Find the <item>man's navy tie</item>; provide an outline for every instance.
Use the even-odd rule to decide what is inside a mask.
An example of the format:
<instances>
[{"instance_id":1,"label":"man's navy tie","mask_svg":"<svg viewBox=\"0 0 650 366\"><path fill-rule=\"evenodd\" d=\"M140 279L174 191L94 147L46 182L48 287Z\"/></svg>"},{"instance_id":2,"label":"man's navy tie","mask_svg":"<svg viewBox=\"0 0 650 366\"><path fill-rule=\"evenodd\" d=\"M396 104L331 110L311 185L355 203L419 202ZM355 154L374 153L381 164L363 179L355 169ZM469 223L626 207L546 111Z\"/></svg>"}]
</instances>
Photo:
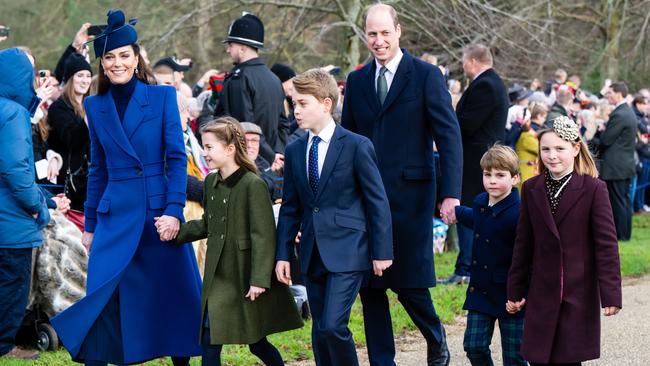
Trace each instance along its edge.
<instances>
[{"instance_id":1,"label":"man's navy tie","mask_svg":"<svg viewBox=\"0 0 650 366\"><path fill-rule=\"evenodd\" d=\"M378 78L377 79L376 88L377 94L381 104L383 105L384 102L386 98L388 92L387 81L385 75L386 71L388 71L386 67L382 66L379 72Z\"/></svg>"},{"instance_id":2,"label":"man's navy tie","mask_svg":"<svg viewBox=\"0 0 650 366\"><path fill-rule=\"evenodd\" d=\"M318 190L319 179L318 164L318 146L321 140L320 136L314 136L312 139L312 144L310 148L309 155L308 165L309 179L309 183L313 193L316 195Z\"/></svg>"}]
</instances>

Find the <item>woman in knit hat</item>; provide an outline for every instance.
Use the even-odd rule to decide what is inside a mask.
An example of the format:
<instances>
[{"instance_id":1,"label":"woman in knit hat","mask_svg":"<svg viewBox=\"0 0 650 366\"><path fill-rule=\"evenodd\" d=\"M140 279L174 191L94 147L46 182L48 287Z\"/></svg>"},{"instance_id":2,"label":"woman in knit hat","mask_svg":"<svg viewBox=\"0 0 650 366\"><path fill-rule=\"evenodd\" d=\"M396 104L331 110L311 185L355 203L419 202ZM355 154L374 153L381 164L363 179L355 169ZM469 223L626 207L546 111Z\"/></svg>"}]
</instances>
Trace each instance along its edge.
<instances>
[{"instance_id":1,"label":"woman in knit hat","mask_svg":"<svg viewBox=\"0 0 650 366\"><path fill-rule=\"evenodd\" d=\"M153 78L140 53L133 19L126 24L124 12L117 10L108 12L107 28L94 39L95 56L100 59L98 75L98 95L87 98L84 103L90 138L90 161L85 209L85 230L81 241L89 251L89 258L86 296L51 321L63 343L75 361L88 365L133 364L171 355L174 365L189 365L189 358L201 352L197 339L200 322L200 277L191 244L173 245L164 242L175 236L179 229L186 197L186 157L174 87L152 85ZM156 231L153 218L158 218L161 234Z\"/></svg>"},{"instance_id":2,"label":"woman in knit hat","mask_svg":"<svg viewBox=\"0 0 650 366\"><path fill-rule=\"evenodd\" d=\"M62 96L51 105L48 112L48 119L51 127L50 138L63 158L63 167L58 177L58 184L63 185L66 196L71 200L71 209L69 217L83 232L83 205L86 199L86 189L90 142L89 132L84 119L86 114L83 106L84 100L88 95L92 76L91 66L84 57L76 53L72 53L65 62L63 77L64 86Z\"/></svg>"}]
</instances>

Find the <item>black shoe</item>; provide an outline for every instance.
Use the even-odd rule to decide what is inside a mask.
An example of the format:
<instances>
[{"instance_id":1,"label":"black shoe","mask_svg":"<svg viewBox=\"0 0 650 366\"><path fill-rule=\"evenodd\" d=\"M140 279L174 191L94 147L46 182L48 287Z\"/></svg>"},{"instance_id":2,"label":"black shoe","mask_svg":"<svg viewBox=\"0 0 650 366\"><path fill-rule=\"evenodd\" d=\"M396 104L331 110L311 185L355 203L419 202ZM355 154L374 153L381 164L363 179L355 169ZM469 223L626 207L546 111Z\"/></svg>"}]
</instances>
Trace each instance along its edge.
<instances>
[{"instance_id":1,"label":"black shoe","mask_svg":"<svg viewBox=\"0 0 650 366\"><path fill-rule=\"evenodd\" d=\"M309 303L306 301L302 303L301 310L301 316L303 320L307 320L311 319L311 313Z\"/></svg>"},{"instance_id":2,"label":"black shoe","mask_svg":"<svg viewBox=\"0 0 650 366\"><path fill-rule=\"evenodd\" d=\"M452 274L449 278L439 281L438 283L446 285L462 284L466 284L470 282L470 277L468 276L461 276L456 274Z\"/></svg>"},{"instance_id":3,"label":"black shoe","mask_svg":"<svg viewBox=\"0 0 650 366\"><path fill-rule=\"evenodd\" d=\"M427 366L448 366L450 362L450 354L447 346L446 337L446 333L444 327L442 329L442 334L443 336L441 342L437 344L427 344Z\"/></svg>"}]
</instances>

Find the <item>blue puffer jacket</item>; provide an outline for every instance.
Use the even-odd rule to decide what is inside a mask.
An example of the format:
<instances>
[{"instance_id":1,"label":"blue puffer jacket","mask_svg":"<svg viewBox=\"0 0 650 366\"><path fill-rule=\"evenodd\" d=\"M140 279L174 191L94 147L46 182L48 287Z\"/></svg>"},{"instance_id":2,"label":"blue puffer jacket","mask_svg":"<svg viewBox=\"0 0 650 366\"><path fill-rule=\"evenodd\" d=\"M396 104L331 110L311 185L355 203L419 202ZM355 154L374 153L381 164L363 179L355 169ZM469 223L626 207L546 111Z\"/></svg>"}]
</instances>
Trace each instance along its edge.
<instances>
[{"instance_id":1,"label":"blue puffer jacket","mask_svg":"<svg viewBox=\"0 0 650 366\"><path fill-rule=\"evenodd\" d=\"M26 248L38 246L42 243L41 229L49 222L49 215L44 196L34 182L34 166L31 135L30 113L39 104L32 85L34 73L29 60L22 51L13 48L0 51L0 248ZM37 219L32 218L35 213L39 214Z\"/></svg>"}]
</instances>

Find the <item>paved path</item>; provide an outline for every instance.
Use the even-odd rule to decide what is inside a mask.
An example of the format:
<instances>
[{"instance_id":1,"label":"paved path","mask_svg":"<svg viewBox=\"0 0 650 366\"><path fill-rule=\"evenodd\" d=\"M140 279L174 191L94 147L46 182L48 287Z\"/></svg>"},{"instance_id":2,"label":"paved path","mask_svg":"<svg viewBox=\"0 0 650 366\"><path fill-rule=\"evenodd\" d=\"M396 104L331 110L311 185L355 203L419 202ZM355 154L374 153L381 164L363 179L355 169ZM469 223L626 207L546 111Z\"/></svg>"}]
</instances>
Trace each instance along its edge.
<instances>
[{"instance_id":1,"label":"paved path","mask_svg":"<svg viewBox=\"0 0 650 366\"><path fill-rule=\"evenodd\" d=\"M628 279L624 281L623 292L623 309L616 317L602 317L601 356L600 360L582 363L586 366L607 366L616 365L635 366L650 366L650 275L637 279ZM426 344L418 332L410 332L395 340L398 353L396 363L400 366L419 366L426 365ZM457 324L446 326L449 346L452 356L451 366L469 365L462 346L464 327L464 318L459 318ZM496 365L502 365L500 346L500 337L497 325L492 345L493 358ZM366 349L358 349L360 365L368 365ZM313 362L298 362L290 365L299 366L313 365Z\"/></svg>"}]
</instances>

